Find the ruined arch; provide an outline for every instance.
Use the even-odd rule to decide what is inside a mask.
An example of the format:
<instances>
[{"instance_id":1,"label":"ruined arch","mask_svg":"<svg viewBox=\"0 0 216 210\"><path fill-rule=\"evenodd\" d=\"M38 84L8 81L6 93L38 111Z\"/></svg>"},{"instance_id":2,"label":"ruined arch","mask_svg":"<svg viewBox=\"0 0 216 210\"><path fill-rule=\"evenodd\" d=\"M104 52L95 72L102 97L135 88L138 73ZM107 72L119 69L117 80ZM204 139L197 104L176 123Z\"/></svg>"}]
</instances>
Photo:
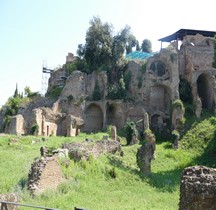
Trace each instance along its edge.
<instances>
[{"instance_id":1,"label":"ruined arch","mask_svg":"<svg viewBox=\"0 0 216 210\"><path fill-rule=\"evenodd\" d=\"M153 62L150 66L150 68L156 75L161 77L162 76L166 73L166 66L163 61L159 60L157 60Z\"/></svg>"},{"instance_id":2,"label":"ruined arch","mask_svg":"<svg viewBox=\"0 0 216 210\"><path fill-rule=\"evenodd\" d=\"M103 112L99 105L92 103L94 104L90 104L86 109L85 114L85 119L84 130L88 132L93 132L101 130L103 127Z\"/></svg>"},{"instance_id":3,"label":"ruined arch","mask_svg":"<svg viewBox=\"0 0 216 210\"><path fill-rule=\"evenodd\" d=\"M153 111L159 111L167 113L169 113L170 104L171 98L171 89L168 87L164 85L154 85L156 86L152 86L150 92L150 106Z\"/></svg>"},{"instance_id":4,"label":"ruined arch","mask_svg":"<svg viewBox=\"0 0 216 210\"><path fill-rule=\"evenodd\" d=\"M202 74L198 77L197 82L197 92L201 100L202 104L202 108L209 109L213 109L213 92L209 76L206 74Z\"/></svg>"}]
</instances>

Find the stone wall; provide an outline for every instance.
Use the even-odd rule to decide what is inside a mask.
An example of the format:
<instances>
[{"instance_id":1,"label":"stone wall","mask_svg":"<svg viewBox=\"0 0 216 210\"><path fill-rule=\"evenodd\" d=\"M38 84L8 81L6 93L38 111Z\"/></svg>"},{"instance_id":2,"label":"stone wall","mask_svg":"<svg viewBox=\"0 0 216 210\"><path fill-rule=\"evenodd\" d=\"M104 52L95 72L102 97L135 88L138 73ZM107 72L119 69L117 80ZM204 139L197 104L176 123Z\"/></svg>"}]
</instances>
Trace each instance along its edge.
<instances>
[{"instance_id":1,"label":"stone wall","mask_svg":"<svg viewBox=\"0 0 216 210\"><path fill-rule=\"evenodd\" d=\"M192 166L194 167L189 167L184 169L181 180L180 193L180 198L179 209L182 210L194 210L198 209L203 210L215 210L216 208L216 169L203 166Z\"/></svg>"},{"instance_id":2,"label":"stone wall","mask_svg":"<svg viewBox=\"0 0 216 210\"><path fill-rule=\"evenodd\" d=\"M5 132L10 134L21 135L25 133L24 126L25 123L23 115L19 114L18 115L11 117L11 118L10 122L6 128Z\"/></svg>"},{"instance_id":3,"label":"stone wall","mask_svg":"<svg viewBox=\"0 0 216 210\"><path fill-rule=\"evenodd\" d=\"M55 190L60 182L63 180L63 176L60 165L58 163L57 159L53 157L42 157L41 159L37 160L32 164L31 169L28 175L28 190L32 193L30 194L35 194L40 193L47 189Z\"/></svg>"}]
</instances>

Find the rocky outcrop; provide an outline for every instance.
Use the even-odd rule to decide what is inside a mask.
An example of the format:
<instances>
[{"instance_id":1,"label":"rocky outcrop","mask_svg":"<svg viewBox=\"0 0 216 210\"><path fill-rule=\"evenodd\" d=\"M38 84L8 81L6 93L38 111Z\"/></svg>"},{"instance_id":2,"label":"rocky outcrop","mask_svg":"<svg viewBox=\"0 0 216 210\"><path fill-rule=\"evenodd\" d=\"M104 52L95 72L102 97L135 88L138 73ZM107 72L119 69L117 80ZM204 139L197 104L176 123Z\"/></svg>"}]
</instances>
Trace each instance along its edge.
<instances>
[{"instance_id":1,"label":"rocky outcrop","mask_svg":"<svg viewBox=\"0 0 216 210\"><path fill-rule=\"evenodd\" d=\"M181 179L180 192L180 198L179 209L182 210L193 210L197 209L214 210L216 209L216 169L203 166L192 166L194 167L189 167L184 169Z\"/></svg>"}]
</instances>

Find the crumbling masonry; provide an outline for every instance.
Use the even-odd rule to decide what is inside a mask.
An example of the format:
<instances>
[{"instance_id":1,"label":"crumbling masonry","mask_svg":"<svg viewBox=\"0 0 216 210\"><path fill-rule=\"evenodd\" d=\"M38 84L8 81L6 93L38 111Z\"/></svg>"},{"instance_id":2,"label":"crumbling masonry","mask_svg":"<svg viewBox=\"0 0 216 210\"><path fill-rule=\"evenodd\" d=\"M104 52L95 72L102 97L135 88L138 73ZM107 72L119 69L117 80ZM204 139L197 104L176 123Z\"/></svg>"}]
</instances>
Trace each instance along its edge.
<instances>
[{"instance_id":1,"label":"crumbling masonry","mask_svg":"<svg viewBox=\"0 0 216 210\"><path fill-rule=\"evenodd\" d=\"M107 125L114 125L118 129L123 127L128 120L137 122L138 131L143 131L147 123L152 131L160 131L166 128L170 121L171 105L175 100L180 99L179 92L180 79L185 79L191 87L192 100L196 108L195 112L198 118L203 108L211 110L215 110L216 98L216 69L212 67L214 52L214 42L213 37L215 32L182 29L167 37L162 38L161 41L171 42L168 47L155 54L147 60L145 72L142 69L142 64L138 61L130 61L124 74L131 74L130 84L128 89L130 95L135 100L132 102L125 102L121 100L109 100L107 96L107 77L104 71L98 72L95 71L91 74L87 74L80 71L75 71L70 75L66 79L60 96L55 103L44 101L38 104L31 104L30 106L19 111L19 115L12 119L11 123L6 130L8 133L21 134L28 134L35 123L39 126L39 135L77 135L79 130L87 132L95 132L107 127ZM67 76L64 67L52 73L49 82L49 90L57 86L60 76ZM96 83L99 87L101 100L95 102L92 97ZM181 113L170 123L178 128L178 121L182 121L178 117L182 117ZM73 54L68 54L66 63L74 61Z\"/></svg>"}]
</instances>

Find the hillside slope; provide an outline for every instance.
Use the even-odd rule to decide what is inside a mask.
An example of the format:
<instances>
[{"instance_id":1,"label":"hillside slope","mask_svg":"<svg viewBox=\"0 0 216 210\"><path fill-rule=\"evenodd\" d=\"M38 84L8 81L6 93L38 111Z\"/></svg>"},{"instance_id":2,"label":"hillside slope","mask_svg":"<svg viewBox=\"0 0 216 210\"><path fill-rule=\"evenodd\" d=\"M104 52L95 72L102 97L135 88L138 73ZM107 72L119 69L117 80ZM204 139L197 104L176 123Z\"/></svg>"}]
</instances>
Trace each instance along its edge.
<instances>
[{"instance_id":1,"label":"hillside slope","mask_svg":"<svg viewBox=\"0 0 216 210\"><path fill-rule=\"evenodd\" d=\"M78 137L69 138L63 137L48 137L46 141L42 141L40 137L28 136L23 137L9 136L4 136L0 137L0 193L17 192L21 198L21 203L25 203L58 208L64 210L70 210L75 207L83 207L89 209L119 210L132 209L166 209L170 210L178 209L180 179L182 171L186 166L193 165L205 164L209 166L215 166L215 161L213 161L215 149L215 145L216 118L212 117L193 124L191 129L185 134L180 143L181 149L173 151L172 144L169 139L164 139L163 142L158 142L156 150L156 158L152 163L152 176L146 177L139 172L136 162L136 156L137 148L141 145L127 146L122 146L124 153L123 158L118 154L101 155L98 159L91 158L90 161L83 161L76 163L72 160L66 167L65 160L60 160L65 180L58 188L56 192L47 191L38 196L32 198L26 189L27 179L29 170L34 159L40 156L39 150L41 146L46 146L50 148L59 148L64 142L78 141L82 141L88 138L96 140L101 140L104 133L88 135L82 134ZM40 139L40 142L32 144L32 142L36 142Z\"/></svg>"}]
</instances>

